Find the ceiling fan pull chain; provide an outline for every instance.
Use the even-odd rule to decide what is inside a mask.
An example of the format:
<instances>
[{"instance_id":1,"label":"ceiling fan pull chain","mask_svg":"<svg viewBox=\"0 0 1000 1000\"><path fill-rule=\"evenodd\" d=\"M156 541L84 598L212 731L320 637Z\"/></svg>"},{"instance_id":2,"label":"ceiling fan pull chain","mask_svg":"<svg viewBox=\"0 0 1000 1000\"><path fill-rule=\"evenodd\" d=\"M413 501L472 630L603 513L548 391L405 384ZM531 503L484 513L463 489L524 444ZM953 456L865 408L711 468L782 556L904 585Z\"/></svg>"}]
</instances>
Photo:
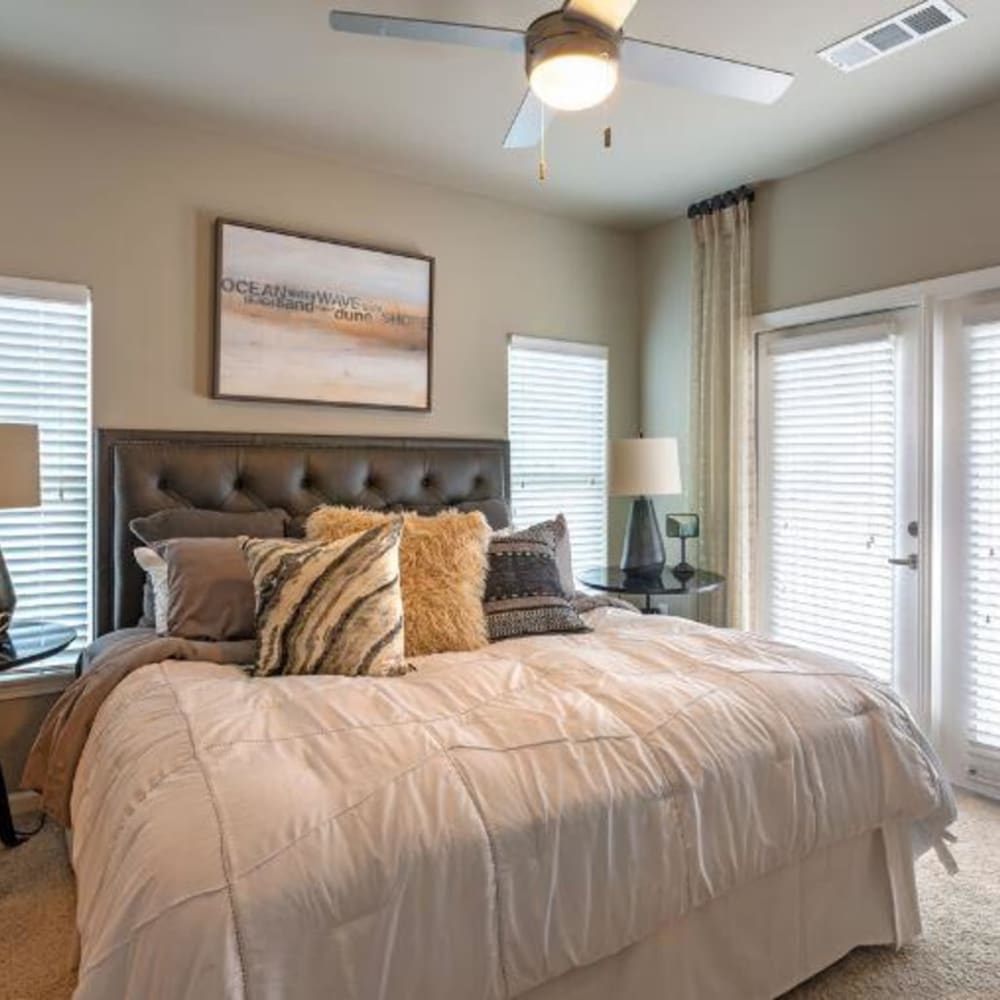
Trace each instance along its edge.
<instances>
[{"instance_id":1,"label":"ceiling fan pull chain","mask_svg":"<svg viewBox=\"0 0 1000 1000\"><path fill-rule=\"evenodd\" d=\"M612 130L611 126L607 126L604 130L604 135L603 144L605 149L612 149Z\"/></svg>"},{"instance_id":2,"label":"ceiling fan pull chain","mask_svg":"<svg viewBox=\"0 0 1000 1000\"><path fill-rule=\"evenodd\" d=\"M538 169L539 182L545 182L547 178L547 167L546 158L545 135L546 130L545 123L545 105L540 105L540 141L539 145L540 155Z\"/></svg>"}]
</instances>

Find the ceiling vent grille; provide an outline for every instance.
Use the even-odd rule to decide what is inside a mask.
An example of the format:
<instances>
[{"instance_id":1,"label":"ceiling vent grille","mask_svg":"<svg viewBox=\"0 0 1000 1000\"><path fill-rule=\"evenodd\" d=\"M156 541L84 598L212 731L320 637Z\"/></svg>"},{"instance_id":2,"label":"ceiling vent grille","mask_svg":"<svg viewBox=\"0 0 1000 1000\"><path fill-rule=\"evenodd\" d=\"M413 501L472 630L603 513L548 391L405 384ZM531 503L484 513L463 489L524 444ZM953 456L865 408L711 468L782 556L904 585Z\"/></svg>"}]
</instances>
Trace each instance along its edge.
<instances>
[{"instance_id":1,"label":"ceiling vent grille","mask_svg":"<svg viewBox=\"0 0 1000 1000\"><path fill-rule=\"evenodd\" d=\"M866 66L889 54L900 51L925 40L965 21L967 17L951 4L940 0L932 0L907 9L891 18L874 25L819 52L820 58L846 73Z\"/></svg>"}]
</instances>

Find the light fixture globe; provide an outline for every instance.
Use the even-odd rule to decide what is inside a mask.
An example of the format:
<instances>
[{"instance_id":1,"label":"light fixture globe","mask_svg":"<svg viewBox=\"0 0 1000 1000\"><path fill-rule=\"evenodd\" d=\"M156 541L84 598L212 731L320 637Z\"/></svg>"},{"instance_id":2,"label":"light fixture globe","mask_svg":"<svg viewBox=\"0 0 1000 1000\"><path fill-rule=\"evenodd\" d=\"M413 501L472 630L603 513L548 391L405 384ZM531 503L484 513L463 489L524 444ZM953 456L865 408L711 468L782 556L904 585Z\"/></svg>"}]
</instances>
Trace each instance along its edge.
<instances>
[{"instance_id":1,"label":"light fixture globe","mask_svg":"<svg viewBox=\"0 0 1000 1000\"><path fill-rule=\"evenodd\" d=\"M541 17L530 26L526 34L526 67L532 92L546 105L557 110L570 111L582 110L602 103L614 90L618 81L618 57L621 35L594 22L565 15L561 11Z\"/></svg>"}]
</instances>

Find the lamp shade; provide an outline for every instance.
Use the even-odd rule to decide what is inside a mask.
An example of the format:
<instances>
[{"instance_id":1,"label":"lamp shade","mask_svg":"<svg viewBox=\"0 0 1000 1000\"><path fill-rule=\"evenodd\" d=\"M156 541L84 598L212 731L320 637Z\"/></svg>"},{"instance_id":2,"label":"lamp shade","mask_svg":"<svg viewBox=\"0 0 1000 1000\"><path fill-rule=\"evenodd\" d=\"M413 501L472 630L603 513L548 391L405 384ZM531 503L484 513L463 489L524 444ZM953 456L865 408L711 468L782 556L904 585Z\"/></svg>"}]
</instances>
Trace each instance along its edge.
<instances>
[{"instance_id":1,"label":"lamp shade","mask_svg":"<svg viewBox=\"0 0 1000 1000\"><path fill-rule=\"evenodd\" d=\"M38 429L35 425L19 424L0 424L0 509L37 507L41 504L39 473L39 446Z\"/></svg>"},{"instance_id":2,"label":"lamp shade","mask_svg":"<svg viewBox=\"0 0 1000 1000\"><path fill-rule=\"evenodd\" d=\"M641 496L676 495L682 492L682 485L677 440L673 438L637 438L612 441L610 460L610 495L615 496Z\"/></svg>"}]
</instances>

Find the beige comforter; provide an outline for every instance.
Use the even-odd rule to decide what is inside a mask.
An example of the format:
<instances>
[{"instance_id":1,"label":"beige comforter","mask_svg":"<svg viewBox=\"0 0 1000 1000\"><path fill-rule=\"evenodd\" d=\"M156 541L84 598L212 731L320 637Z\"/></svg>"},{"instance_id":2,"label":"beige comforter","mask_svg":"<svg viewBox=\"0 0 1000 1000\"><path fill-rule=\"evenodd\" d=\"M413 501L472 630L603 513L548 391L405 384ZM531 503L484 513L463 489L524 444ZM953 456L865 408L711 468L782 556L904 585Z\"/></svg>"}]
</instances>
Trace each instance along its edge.
<instances>
[{"instance_id":1,"label":"beige comforter","mask_svg":"<svg viewBox=\"0 0 1000 1000\"><path fill-rule=\"evenodd\" d=\"M934 757L896 697L861 670L742 634L709 629L679 620L597 611L592 634L512 640L478 653L429 656L407 677L386 679L310 677L253 680L231 665L171 661L145 666L121 681L99 712L78 769L72 800L81 935L80 1000L115 996L475 1000L516 996L568 970L616 952L705 901L844 838L902 820L934 842L953 818L954 807Z\"/></svg>"}]
</instances>

